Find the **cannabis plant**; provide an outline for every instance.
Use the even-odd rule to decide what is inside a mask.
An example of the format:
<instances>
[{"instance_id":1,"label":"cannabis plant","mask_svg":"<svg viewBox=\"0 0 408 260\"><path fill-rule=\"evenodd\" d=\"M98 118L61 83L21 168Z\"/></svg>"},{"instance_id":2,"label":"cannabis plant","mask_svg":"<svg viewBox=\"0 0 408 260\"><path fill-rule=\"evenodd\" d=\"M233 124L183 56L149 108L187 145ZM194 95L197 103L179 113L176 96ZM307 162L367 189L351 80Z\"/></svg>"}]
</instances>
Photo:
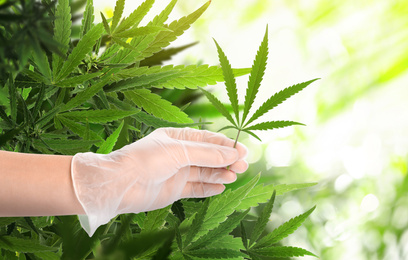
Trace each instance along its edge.
<instances>
[{"instance_id":1,"label":"cannabis plant","mask_svg":"<svg viewBox=\"0 0 408 260\"><path fill-rule=\"evenodd\" d=\"M200 88L209 100L214 106L232 125L223 127L218 131L231 128L238 130L235 145L237 142L241 131L248 133L260 141L262 140L252 131L256 130L267 130L295 125L302 125L301 123L290 121L271 121L254 124L252 123L257 120L263 115L277 106L288 98L302 90L317 79L315 79L288 87L273 95L266 101L248 118L251 109L259 89L266 68L268 53L268 29L267 27L264 38L260 46L253 64L250 75L244 103L242 118L240 116L237 88L233 70L225 54L217 42L215 41L221 65L223 71L223 75L227 92L233 111L235 118L233 118L227 108L213 95L204 89Z\"/></svg>"},{"instance_id":2,"label":"cannabis plant","mask_svg":"<svg viewBox=\"0 0 408 260\"><path fill-rule=\"evenodd\" d=\"M146 0L126 18L122 17L125 1L117 0L112 19L101 14L102 23L94 24L94 9L92 0L73 2L61 0L56 3L46 0L42 2L46 8L38 7L45 23L41 30L46 33L22 53L7 58L3 64L12 69L3 70L0 79L0 146L2 150L31 153L56 154L73 154L80 152L108 153L143 137L156 128L167 127L205 126L205 122L195 123L183 110L189 105L175 106L161 95L163 89L193 90L227 80L227 84L236 77L250 73L251 69L228 69L230 76L225 77L224 60L221 67L205 65L162 65L163 61L193 44L175 48L165 48L193 24L209 6L209 1L194 12L178 20L167 23L168 18L177 1L172 0L164 10L143 27L139 24L153 5L154 0ZM293 232L315 208L289 221L271 233L265 231L275 197L289 191L308 187L314 184L272 185L257 185L259 175L245 185L211 198L181 200L165 208L145 213L120 215L98 229L91 238L82 230L76 216L0 218L0 254L2 259L209 259L221 258L242 259L265 259L309 255L314 255L303 249L279 246L280 240ZM17 17L30 1L0 2L0 12ZM26 28L26 22L9 26L2 23L0 27L1 35L8 43L16 39L14 34ZM251 218L249 208L268 202L252 231L245 227ZM73 11L82 3L86 6L80 26L72 22L77 16ZM52 35L51 45L43 44L42 37ZM240 124L237 117L239 129L247 131L255 130ZM240 229L241 235L235 237L230 234Z\"/></svg>"}]
</instances>

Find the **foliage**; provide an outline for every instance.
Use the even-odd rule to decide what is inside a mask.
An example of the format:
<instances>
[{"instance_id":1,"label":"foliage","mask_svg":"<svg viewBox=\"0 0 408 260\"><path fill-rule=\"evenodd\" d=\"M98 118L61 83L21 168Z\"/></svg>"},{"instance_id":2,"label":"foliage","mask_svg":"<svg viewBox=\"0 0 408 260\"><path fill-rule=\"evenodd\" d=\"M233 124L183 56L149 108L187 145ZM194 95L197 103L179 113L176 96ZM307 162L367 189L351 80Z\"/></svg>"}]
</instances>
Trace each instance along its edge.
<instances>
[{"instance_id":1,"label":"foliage","mask_svg":"<svg viewBox=\"0 0 408 260\"><path fill-rule=\"evenodd\" d=\"M240 117L237 90L234 73L226 56L221 48L215 40L215 42L224 76L227 93L234 113L235 120L230 114L226 107L213 95L207 91L201 88L201 89L213 105L232 125L224 127L220 130L231 128L237 129L238 133L236 139L237 142L241 131L245 132L260 140L258 136L251 131L256 130L267 130L295 125L302 125L301 123L290 121L270 121L250 125L252 123L266 113L280 104L288 98L302 90L317 79L312 80L291 86L273 95L258 108L249 119L247 119L257 94L266 68L268 52L268 29L267 27L264 38L260 46L253 64L249 80L244 103L242 119Z\"/></svg>"},{"instance_id":2,"label":"foliage","mask_svg":"<svg viewBox=\"0 0 408 260\"><path fill-rule=\"evenodd\" d=\"M117 0L113 18L108 19L102 14L102 23L94 24L94 9L92 0L71 3L67 0L61 0L56 3L45 0L42 7L37 1L11 1L0 4L0 10L20 19L21 10L34 14L38 11L44 19L37 20L45 23L39 39L23 40L33 44L20 55L5 57L0 82L0 147L4 150L19 152L53 154L71 154L90 151L101 153L108 153L141 138L156 128L170 126L175 127L198 126L206 123L195 123L181 108L172 104L161 95L161 89L195 89L226 80L229 90L233 110L239 123L234 76L248 74L251 69L225 69L225 57L222 62L222 67L203 65L161 66L162 62L185 48L164 49L195 22L211 3L208 2L194 12L176 21L165 24L177 0L171 1L168 6L147 25L142 27L138 25L155 1L147 0L126 18L122 18L125 0ZM264 236L266 225L270 216L275 196L314 184L274 185L257 185L259 175L241 187L204 200L181 200L165 208L145 213L121 215L96 231L91 238L82 230L76 216L46 217L0 218L0 255L7 259L121 259L138 258L169 259L260 258L300 256L313 254L303 249L274 246L278 241L293 232L306 218L312 210L289 221L268 235ZM248 241L231 235L232 231L241 225L245 237L244 223L249 215L249 209L267 201L274 190L273 198L266 207ZM23 44L20 38L16 43L15 35L22 31L27 33L28 23L1 20L0 31L5 43ZM74 12L82 2L86 7L79 27L73 24L75 17ZM257 62L251 72L252 92L256 87L259 76L253 76L256 70L263 71L261 62ZM244 108L249 111L251 103ZM259 57L266 55L264 50ZM53 35L51 41L47 35Z\"/></svg>"}]
</instances>

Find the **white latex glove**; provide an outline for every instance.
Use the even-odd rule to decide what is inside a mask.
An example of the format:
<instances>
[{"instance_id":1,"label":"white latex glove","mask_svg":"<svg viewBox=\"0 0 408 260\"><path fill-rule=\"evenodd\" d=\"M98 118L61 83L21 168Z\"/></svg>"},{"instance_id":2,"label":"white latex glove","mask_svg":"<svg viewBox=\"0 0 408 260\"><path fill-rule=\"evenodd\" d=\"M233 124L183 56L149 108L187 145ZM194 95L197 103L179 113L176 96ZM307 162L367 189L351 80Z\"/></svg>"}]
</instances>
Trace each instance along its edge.
<instances>
[{"instance_id":1,"label":"white latex glove","mask_svg":"<svg viewBox=\"0 0 408 260\"><path fill-rule=\"evenodd\" d=\"M107 223L118 214L127 213L137 213L162 208L181 198L206 197L216 195L222 192L225 188L223 184L234 182L236 178L236 173L242 173L249 167L245 159L248 150L238 142L236 149L232 148L234 141L221 134L187 128L162 128L154 131L146 137L109 154L79 153L73 157L71 170L73 183L76 195L86 214L79 216L80 223L91 237L99 226ZM230 165L229 171L225 168Z\"/></svg>"}]
</instances>

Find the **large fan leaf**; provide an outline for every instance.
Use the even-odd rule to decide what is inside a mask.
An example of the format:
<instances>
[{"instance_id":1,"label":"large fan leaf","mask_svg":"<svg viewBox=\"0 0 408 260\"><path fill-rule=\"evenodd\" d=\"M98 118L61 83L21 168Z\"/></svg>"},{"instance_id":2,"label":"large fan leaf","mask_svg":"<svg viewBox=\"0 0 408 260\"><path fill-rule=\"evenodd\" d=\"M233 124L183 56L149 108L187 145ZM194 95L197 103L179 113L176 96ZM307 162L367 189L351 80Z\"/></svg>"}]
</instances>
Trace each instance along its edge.
<instances>
[{"instance_id":1,"label":"large fan leaf","mask_svg":"<svg viewBox=\"0 0 408 260\"><path fill-rule=\"evenodd\" d=\"M210 199L206 199L201 205L201 206L194 218L192 224L189 229L186 235L186 237L183 243L184 247L188 246L201 228L205 218L209 205Z\"/></svg>"},{"instance_id":2,"label":"large fan leaf","mask_svg":"<svg viewBox=\"0 0 408 260\"><path fill-rule=\"evenodd\" d=\"M79 93L72 99L63 106L62 111L66 111L74 108L81 105L88 100L97 93L108 83L110 79L110 75L109 74L104 76L98 82L87 88L83 91Z\"/></svg>"},{"instance_id":3,"label":"large fan leaf","mask_svg":"<svg viewBox=\"0 0 408 260\"><path fill-rule=\"evenodd\" d=\"M171 30L171 32L165 31L160 32L149 46L148 48L144 50L139 58L141 60L144 58L151 56L155 53L160 51L167 46L173 41L177 39L177 37L181 35L189 28L190 28L191 24L195 22L209 6L210 2L208 2L194 12L189 15L182 18L169 24L167 28ZM153 25L159 25L161 24L154 24L153 21Z\"/></svg>"},{"instance_id":4,"label":"large fan leaf","mask_svg":"<svg viewBox=\"0 0 408 260\"><path fill-rule=\"evenodd\" d=\"M81 38L93 27L94 17L94 13L93 0L87 0L86 6L82 21L80 32L80 38Z\"/></svg>"},{"instance_id":5,"label":"large fan leaf","mask_svg":"<svg viewBox=\"0 0 408 260\"><path fill-rule=\"evenodd\" d=\"M96 72L94 73L88 73L83 75L75 76L61 80L61 81L55 83L56 86L63 87L75 87L86 82L91 79L93 79L102 75L102 72Z\"/></svg>"},{"instance_id":6,"label":"large fan leaf","mask_svg":"<svg viewBox=\"0 0 408 260\"><path fill-rule=\"evenodd\" d=\"M236 210L241 210L246 209L250 207L256 207L259 203L263 203L267 202L270 197L270 194L276 189L276 195L283 195L284 193L313 186L317 183L302 183L300 184L289 184L269 185L265 186L262 184L258 185L252 189L236 208Z\"/></svg>"},{"instance_id":7,"label":"large fan leaf","mask_svg":"<svg viewBox=\"0 0 408 260\"><path fill-rule=\"evenodd\" d=\"M111 29L112 33L114 31L120 20L122 16L124 8L125 2L125 0L117 0L116 3L112 20Z\"/></svg>"},{"instance_id":8,"label":"large fan leaf","mask_svg":"<svg viewBox=\"0 0 408 260\"><path fill-rule=\"evenodd\" d=\"M261 235L265 229L271 215L275 199L276 194L276 190L275 190L272 195L269 201L262 211L257 220L254 227L251 235L250 240L249 246L253 246L251 245L256 242Z\"/></svg>"},{"instance_id":9,"label":"large fan leaf","mask_svg":"<svg viewBox=\"0 0 408 260\"><path fill-rule=\"evenodd\" d=\"M188 117L188 115L181 111L178 107L174 106L168 101L162 98L158 95L153 93L147 89L136 89L136 90L124 92L126 98L133 102L139 107L159 118L169 121L173 121L179 123L190 123L194 122Z\"/></svg>"},{"instance_id":10,"label":"large fan leaf","mask_svg":"<svg viewBox=\"0 0 408 260\"><path fill-rule=\"evenodd\" d=\"M113 36L116 37L125 38L129 38L143 36L150 34L156 34L162 31L170 31L170 30L164 27L154 26L146 26L142 27L137 27L118 33L114 33Z\"/></svg>"},{"instance_id":11,"label":"large fan leaf","mask_svg":"<svg viewBox=\"0 0 408 260\"><path fill-rule=\"evenodd\" d=\"M96 42L102 35L104 31L103 23L99 23L90 29L83 37L78 43L72 51L63 65L56 78L56 81L63 79L69 75L81 62L92 49Z\"/></svg>"},{"instance_id":12,"label":"large fan leaf","mask_svg":"<svg viewBox=\"0 0 408 260\"><path fill-rule=\"evenodd\" d=\"M100 124L109 122L121 119L125 117L130 116L138 112L137 110L131 111L118 110L110 109L103 109L101 110L85 110L69 112L60 114L60 115L70 119L76 122L83 122L96 123Z\"/></svg>"},{"instance_id":13,"label":"large fan leaf","mask_svg":"<svg viewBox=\"0 0 408 260\"><path fill-rule=\"evenodd\" d=\"M257 255L270 258L281 258L298 257L305 256L305 255L317 257L317 256L310 252L302 248L295 247L275 246L273 247L269 247L257 249L251 249L250 252L254 253Z\"/></svg>"},{"instance_id":14,"label":"large fan leaf","mask_svg":"<svg viewBox=\"0 0 408 260\"><path fill-rule=\"evenodd\" d=\"M281 128L294 125L304 125L304 124L296 122L290 121L267 121L269 122L265 122L250 126L244 129L248 131L257 130L269 130L279 128Z\"/></svg>"},{"instance_id":15,"label":"large fan leaf","mask_svg":"<svg viewBox=\"0 0 408 260\"><path fill-rule=\"evenodd\" d=\"M122 21L115 30L115 33L119 33L124 31L130 28L131 27L136 27L151 8L155 1L153 0L146 0L126 18L122 20Z\"/></svg>"},{"instance_id":16,"label":"large fan leaf","mask_svg":"<svg viewBox=\"0 0 408 260\"><path fill-rule=\"evenodd\" d=\"M0 239L0 248L8 250L15 252L28 253L40 252L49 251L55 251L59 249L39 244L37 240L30 239L25 239L9 236L1 236Z\"/></svg>"},{"instance_id":17,"label":"large fan leaf","mask_svg":"<svg viewBox=\"0 0 408 260\"><path fill-rule=\"evenodd\" d=\"M264 38L260 46L253 64L251 73L249 78L248 87L246 91L244 106L243 116L242 120L243 124L251 108L259 89L261 81L262 81L266 67L268 55L268 29L267 27Z\"/></svg>"},{"instance_id":18,"label":"large fan leaf","mask_svg":"<svg viewBox=\"0 0 408 260\"><path fill-rule=\"evenodd\" d=\"M97 153L103 154L107 154L111 152L112 152L113 148L115 145L118 139L120 133L123 127L124 123L124 121L122 121L118 128L102 143L97 151Z\"/></svg>"},{"instance_id":19,"label":"large fan leaf","mask_svg":"<svg viewBox=\"0 0 408 260\"><path fill-rule=\"evenodd\" d=\"M265 236L254 245L253 248L261 248L266 246L270 246L278 242L282 239L293 233L306 219L314 210L316 208L314 207L302 214L286 222L277 228L272 232Z\"/></svg>"},{"instance_id":20,"label":"large fan leaf","mask_svg":"<svg viewBox=\"0 0 408 260\"><path fill-rule=\"evenodd\" d=\"M214 41L215 43L217 48L218 54L222 69L225 82L225 84L228 96L234 112L237 123L239 126L239 112L238 101L237 88L234 75L229 61L228 60L225 54L221 48L215 40Z\"/></svg>"},{"instance_id":21,"label":"large fan leaf","mask_svg":"<svg viewBox=\"0 0 408 260\"><path fill-rule=\"evenodd\" d=\"M170 207L172 206L167 206L167 207L160 209L154 210L147 213L147 216L144 221L143 226L142 234L152 232L150 231L155 231L162 228L164 226L166 217L170 212Z\"/></svg>"},{"instance_id":22,"label":"large fan leaf","mask_svg":"<svg viewBox=\"0 0 408 260\"><path fill-rule=\"evenodd\" d=\"M63 124L71 130L72 132L85 139L87 135L88 135L91 140L96 140L103 141L102 137L101 137L93 131L78 123L62 116L58 116L58 118L61 122ZM102 142L97 142L97 144L101 143Z\"/></svg>"},{"instance_id":23,"label":"large fan leaf","mask_svg":"<svg viewBox=\"0 0 408 260\"><path fill-rule=\"evenodd\" d=\"M151 23L148 24L159 26L162 26L167 20L170 14L174 8L174 7L177 2L177 0L172 0L160 14L155 17Z\"/></svg>"},{"instance_id":24,"label":"large fan leaf","mask_svg":"<svg viewBox=\"0 0 408 260\"><path fill-rule=\"evenodd\" d=\"M246 256L244 254L239 251L226 248L201 248L203 249L199 249L192 251L185 252L185 254L202 259L227 259Z\"/></svg>"},{"instance_id":25,"label":"large fan leaf","mask_svg":"<svg viewBox=\"0 0 408 260\"><path fill-rule=\"evenodd\" d=\"M206 124L210 124L206 122L183 124L166 121L151 115L144 112L140 112L132 116L136 119L136 120L148 126L150 126L154 128L169 127L183 128L184 127L195 127L200 126Z\"/></svg>"},{"instance_id":26,"label":"large fan leaf","mask_svg":"<svg viewBox=\"0 0 408 260\"><path fill-rule=\"evenodd\" d=\"M258 109L252 116L245 124L245 126L246 126L281 103L291 96L297 93L302 90L317 79L314 79L309 81L297 84L290 87L286 88L275 94L271 97L258 108Z\"/></svg>"},{"instance_id":27,"label":"large fan leaf","mask_svg":"<svg viewBox=\"0 0 408 260\"><path fill-rule=\"evenodd\" d=\"M54 40L61 44L61 46L59 49L62 55L66 55L68 51L70 41L71 31L71 11L69 3L69 0L59 0L57 6L55 15L56 19L55 18L54 36ZM65 57L61 57L58 53L53 53L52 57L53 61L52 63L53 73L53 78L55 78L57 74L60 70L63 64Z\"/></svg>"},{"instance_id":28,"label":"large fan leaf","mask_svg":"<svg viewBox=\"0 0 408 260\"><path fill-rule=\"evenodd\" d=\"M227 219L227 216L231 215L236 209L237 207L259 180L260 176L259 174L250 181L248 183L233 191L228 191L216 196L212 197L212 199L205 218L204 222L200 231L196 237L199 237L208 232L208 230L214 229L216 227Z\"/></svg>"},{"instance_id":29,"label":"large fan leaf","mask_svg":"<svg viewBox=\"0 0 408 260\"><path fill-rule=\"evenodd\" d=\"M237 125L227 109L216 97L209 92L201 88L199 89L205 94L207 98L222 115L230 122L235 126L237 127Z\"/></svg>"},{"instance_id":30,"label":"large fan leaf","mask_svg":"<svg viewBox=\"0 0 408 260\"><path fill-rule=\"evenodd\" d=\"M210 246L219 240L222 240L222 238L232 232L232 230L236 228L244 217L247 215L250 209L247 209L247 210L241 213L235 213L229 216L226 221L223 222L214 229L209 231L208 233L201 237L196 241L192 243L190 247L188 247L188 250L192 250L204 247L206 247Z\"/></svg>"}]
</instances>

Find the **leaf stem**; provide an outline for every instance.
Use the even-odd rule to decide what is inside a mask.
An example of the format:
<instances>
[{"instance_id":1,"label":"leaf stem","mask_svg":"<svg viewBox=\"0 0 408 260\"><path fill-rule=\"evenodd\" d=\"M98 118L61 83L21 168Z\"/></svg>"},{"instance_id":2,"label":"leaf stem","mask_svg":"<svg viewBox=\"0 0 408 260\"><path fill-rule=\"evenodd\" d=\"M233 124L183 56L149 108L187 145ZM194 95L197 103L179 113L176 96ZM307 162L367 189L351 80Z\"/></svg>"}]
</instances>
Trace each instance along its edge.
<instances>
[{"instance_id":1,"label":"leaf stem","mask_svg":"<svg viewBox=\"0 0 408 260\"><path fill-rule=\"evenodd\" d=\"M233 148L237 148L236 147L239 137L241 130L242 129L238 129L238 131L235 141ZM230 166L229 167L228 165L227 170L230 170Z\"/></svg>"},{"instance_id":2,"label":"leaf stem","mask_svg":"<svg viewBox=\"0 0 408 260\"><path fill-rule=\"evenodd\" d=\"M239 138L240 132L241 134L241 129L239 129L237 134L233 148L236 148L237 143Z\"/></svg>"}]
</instances>

